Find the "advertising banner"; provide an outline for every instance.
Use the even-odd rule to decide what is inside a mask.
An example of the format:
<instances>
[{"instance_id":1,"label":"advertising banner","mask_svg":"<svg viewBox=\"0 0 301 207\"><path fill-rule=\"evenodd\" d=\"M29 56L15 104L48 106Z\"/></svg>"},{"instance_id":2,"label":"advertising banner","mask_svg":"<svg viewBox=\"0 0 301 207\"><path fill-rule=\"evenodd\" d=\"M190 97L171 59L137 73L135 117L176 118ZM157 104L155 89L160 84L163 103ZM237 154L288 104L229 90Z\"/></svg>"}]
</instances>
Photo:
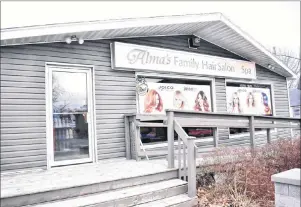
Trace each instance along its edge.
<instances>
[{"instance_id":1,"label":"advertising banner","mask_svg":"<svg viewBox=\"0 0 301 207\"><path fill-rule=\"evenodd\" d=\"M161 83L147 82L148 88L146 93L142 95L138 95L139 113L144 114L165 114L165 109L190 110L208 112L212 111L210 85L197 85L177 84Z\"/></svg>"},{"instance_id":2,"label":"advertising banner","mask_svg":"<svg viewBox=\"0 0 301 207\"><path fill-rule=\"evenodd\" d=\"M243 114L266 115L273 115L272 109L271 96L271 92L270 88L266 86L252 85L233 84L231 87L227 85L226 89L227 99L227 111L230 113Z\"/></svg>"},{"instance_id":3,"label":"advertising banner","mask_svg":"<svg viewBox=\"0 0 301 207\"><path fill-rule=\"evenodd\" d=\"M132 44L117 42L111 44L112 69L127 70L152 71L169 72L184 74L203 75L223 77L227 77L249 79L256 79L256 68L254 62L219 57L194 53L161 48L157 47L152 47Z\"/></svg>"}]
</instances>

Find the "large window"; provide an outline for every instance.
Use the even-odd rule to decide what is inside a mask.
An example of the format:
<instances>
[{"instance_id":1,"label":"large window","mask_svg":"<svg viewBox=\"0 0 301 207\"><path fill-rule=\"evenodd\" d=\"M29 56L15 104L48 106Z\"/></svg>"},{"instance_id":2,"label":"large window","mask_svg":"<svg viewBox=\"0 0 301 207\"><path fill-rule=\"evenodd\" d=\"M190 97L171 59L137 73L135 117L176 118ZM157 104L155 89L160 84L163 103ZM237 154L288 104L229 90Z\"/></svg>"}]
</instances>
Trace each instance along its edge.
<instances>
[{"instance_id":1,"label":"large window","mask_svg":"<svg viewBox=\"0 0 301 207\"><path fill-rule=\"evenodd\" d=\"M266 115L270 116L273 115L272 106L272 101L271 89L270 85L249 84L243 83L237 83L227 82L226 86L227 102L227 111L230 113L247 114L262 115Z\"/></svg>"},{"instance_id":2,"label":"large window","mask_svg":"<svg viewBox=\"0 0 301 207\"><path fill-rule=\"evenodd\" d=\"M190 80L184 79L162 78L145 78L148 90L145 93L137 95L138 114L152 114L156 115L165 114L165 110L168 109L191 110L208 112L213 111L213 103L211 94L211 81L207 80ZM167 142L167 128L153 127L141 127L140 132L142 143L152 143ZM193 127L184 129L189 136L193 136L197 138L205 138L209 136L213 136L213 130L210 128L198 128ZM175 132L175 140L177 140L177 135Z\"/></svg>"},{"instance_id":3,"label":"large window","mask_svg":"<svg viewBox=\"0 0 301 207\"><path fill-rule=\"evenodd\" d=\"M257 115L272 116L273 114L272 105L272 101L271 86L269 85L258 84L240 83L227 82L226 86L227 102L227 109L228 113L243 114L250 114ZM247 133L249 133L249 129L245 128L241 129L242 128L230 128L229 131L230 135L241 135ZM264 130L256 128L255 131L262 131Z\"/></svg>"},{"instance_id":4,"label":"large window","mask_svg":"<svg viewBox=\"0 0 301 207\"><path fill-rule=\"evenodd\" d=\"M208 112L212 111L211 85L211 81L198 81L175 79L163 79L146 78L147 89L144 93L138 94L138 113L143 114L165 114L165 110L168 109L191 110Z\"/></svg>"}]
</instances>

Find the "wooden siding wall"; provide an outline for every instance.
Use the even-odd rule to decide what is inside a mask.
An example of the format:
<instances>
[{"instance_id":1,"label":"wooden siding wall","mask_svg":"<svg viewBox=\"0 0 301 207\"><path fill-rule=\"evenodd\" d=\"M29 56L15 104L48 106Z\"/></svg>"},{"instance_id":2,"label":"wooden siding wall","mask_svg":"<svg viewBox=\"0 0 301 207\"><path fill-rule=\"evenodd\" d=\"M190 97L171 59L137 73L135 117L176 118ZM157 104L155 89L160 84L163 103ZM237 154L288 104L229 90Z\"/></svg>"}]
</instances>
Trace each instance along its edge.
<instances>
[{"instance_id":1,"label":"wooden siding wall","mask_svg":"<svg viewBox=\"0 0 301 207\"><path fill-rule=\"evenodd\" d=\"M22 169L35 167L46 168L46 139L45 84L45 62L54 62L74 64L94 65L95 71L96 129L98 159L125 157L124 127L123 114L136 112L135 93L135 74L130 72L115 71L111 70L109 40L101 40L97 41L86 41L82 46L75 43L69 45L65 43L57 43L34 45L26 45L5 47L1 48L1 171ZM161 47L237 59L244 59L238 56L205 41L201 41L201 47L197 50L187 48L187 36L177 36L175 37L160 37L125 39L121 39L117 41ZM257 72L258 79L272 81L274 82L276 110L278 115L288 116L289 112L285 78L258 67ZM225 79L216 79L217 111L226 111ZM219 132L222 139L228 139L228 129L220 129Z\"/></svg>"}]
</instances>

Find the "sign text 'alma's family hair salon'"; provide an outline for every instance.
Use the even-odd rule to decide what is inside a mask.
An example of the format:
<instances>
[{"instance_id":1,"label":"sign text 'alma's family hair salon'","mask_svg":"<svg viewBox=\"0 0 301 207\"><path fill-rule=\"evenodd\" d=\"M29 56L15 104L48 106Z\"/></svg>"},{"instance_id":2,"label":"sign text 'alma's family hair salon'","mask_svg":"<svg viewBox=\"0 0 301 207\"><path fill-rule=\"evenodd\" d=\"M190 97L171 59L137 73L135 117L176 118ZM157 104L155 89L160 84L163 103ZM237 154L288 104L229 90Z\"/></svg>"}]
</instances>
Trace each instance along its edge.
<instances>
[{"instance_id":1,"label":"sign text 'alma's family hair salon'","mask_svg":"<svg viewBox=\"0 0 301 207\"><path fill-rule=\"evenodd\" d=\"M144 46L118 42L111 43L112 61L112 69L129 70L138 70L170 72L185 74L203 75L212 76L225 77L249 79L256 79L256 68L254 62L245 61L206 55L189 52L180 51L155 47Z\"/></svg>"}]
</instances>

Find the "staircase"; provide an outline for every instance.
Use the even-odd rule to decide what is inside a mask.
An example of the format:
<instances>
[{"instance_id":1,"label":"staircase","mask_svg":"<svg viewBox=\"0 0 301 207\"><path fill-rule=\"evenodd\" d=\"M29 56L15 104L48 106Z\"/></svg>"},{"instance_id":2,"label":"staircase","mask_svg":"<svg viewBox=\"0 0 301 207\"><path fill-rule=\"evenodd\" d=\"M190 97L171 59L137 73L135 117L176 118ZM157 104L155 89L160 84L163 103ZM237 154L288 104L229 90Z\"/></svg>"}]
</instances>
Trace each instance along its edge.
<instances>
[{"instance_id":1,"label":"staircase","mask_svg":"<svg viewBox=\"0 0 301 207\"><path fill-rule=\"evenodd\" d=\"M145 166L138 167L142 163L147 163L152 161L142 161L137 163L137 168L130 173L124 173L132 176L121 176L110 177L103 174L108 179L99 179L90 173L89 178L84 181L75 182L80 177L76 176L68 179L76 183L66 185L61 184L50 187L45 186L46 181L39 186L37 182L33 182L33 186L30 185L30 181L25 184L20 188L12 192L7 188L1 195L1 207L63 207L84 207L82 206L97 207L137 206L142 207L165 207L169 206L188 207L195 205L196 199L187 197L187 182L178 179L178 169L170 169L158 170L155 173L145 169ZM49 173L45 175L45 181L47 178L50 184L52 178ZM18 179L23 182L28 178L23 176L23 178L16 178L16 183ZM125 167L123 170L131 171ZM66 177L61 180L68 180ZM111 170L108 166L106 170ZM143 173L138 172L135 170L142 171ZM3 176L0 181L3 181ZM2 192L3 187L0 188ZM92 168L90 167L87 172Z\"/></svg>"}]
</instances>

